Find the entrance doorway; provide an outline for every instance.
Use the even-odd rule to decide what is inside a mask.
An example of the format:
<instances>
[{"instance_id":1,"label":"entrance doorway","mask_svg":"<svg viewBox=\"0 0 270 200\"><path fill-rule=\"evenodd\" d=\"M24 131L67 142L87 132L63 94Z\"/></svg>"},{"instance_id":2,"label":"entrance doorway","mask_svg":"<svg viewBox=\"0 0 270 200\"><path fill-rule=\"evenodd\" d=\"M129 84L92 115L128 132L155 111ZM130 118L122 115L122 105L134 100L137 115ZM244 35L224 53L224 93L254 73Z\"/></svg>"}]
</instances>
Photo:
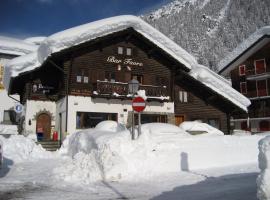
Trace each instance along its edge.
<instances>
[{"instance_id":1,"label":"entrance doorway","mask_svg":"<svg viewBox=\"0 0 270 200\"><path fill-rule=\"evenodd\" d=\"M185 121L185 119L184 115L175 115L175 125L178 126L183 122Z\"/></svg>"},{"instance_id":2,"label":"entrance doorway","mask_svg":"<svg viewBox=\"0 0 270 200\"><path fill-rule=\"evenodd\" d=\"M50 140L51 132L51 119L50 115L46 114L47 113L43 113L39 115L38 115L37 119L36 128L36 132L42 132L43 134L43 140Z\"/></svg>"}]
</instances>

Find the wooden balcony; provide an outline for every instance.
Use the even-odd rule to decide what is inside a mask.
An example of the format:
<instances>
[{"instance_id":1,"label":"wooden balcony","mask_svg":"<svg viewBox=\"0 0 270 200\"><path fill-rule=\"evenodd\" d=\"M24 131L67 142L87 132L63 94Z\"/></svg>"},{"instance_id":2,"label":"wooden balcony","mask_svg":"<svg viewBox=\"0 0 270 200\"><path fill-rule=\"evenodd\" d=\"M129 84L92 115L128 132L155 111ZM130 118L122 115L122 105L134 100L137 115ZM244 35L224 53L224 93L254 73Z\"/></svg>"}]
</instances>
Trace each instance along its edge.
<instances>
[{"instance_id":1,"label":"wooden balcony","mask_svg":"<svg viewBox=\"0 0 270 200\"><path fill-rule=\"evenodd\" d=\"M128 90L128 83L115 82L101 81L97 81L95 85L94 86L94 90L93 95L96 96L100 97L117 98L121 98L123 99L130 98L131 95L129 95ZM163 99L160 97L168 97L169 93L166 87L164 86L141 85L140 85L139 90L145 90L146 94L147 97L151 99ZM165 98L165 99L169 100L166 98Z\"/></svg>"}]
</instances>

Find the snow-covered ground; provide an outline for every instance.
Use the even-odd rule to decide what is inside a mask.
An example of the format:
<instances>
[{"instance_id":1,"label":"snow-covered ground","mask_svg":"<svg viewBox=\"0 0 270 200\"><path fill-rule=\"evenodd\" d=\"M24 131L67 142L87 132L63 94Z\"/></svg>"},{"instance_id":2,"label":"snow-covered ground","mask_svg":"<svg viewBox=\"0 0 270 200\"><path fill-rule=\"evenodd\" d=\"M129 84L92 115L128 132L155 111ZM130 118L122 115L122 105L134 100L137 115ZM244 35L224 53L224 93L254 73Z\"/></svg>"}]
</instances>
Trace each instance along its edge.
<instances>
[{"instance_id":1,"label":"snow-covered ground","mask_svg":"<svg viewBox=\"0 0 270 200\"><path fill-rule=\"evenodd\" d=\"M259 156L259 167L261 171L260 174L257 179L258 191L257 195L260 200L269 200L270 198L270 136L268 136L263 139L259 141L259 151L260 149Z\"/></svg>"},{"instance_id":2,"label":"snow-covered ground","mask_svg":"<svg viewBox=\"0 0 270 200\"><path fill-rule=\"evenodd\" d=\"M18 135L13 135L8 138L0 137L4 145L4 166L0 171L0 199L60 199L152 199L156 200L163 199L225 199L252 199L256 200L256 179L259 171L257 165L258 149L257 142L265 136L234 136L212 135L211 134L192 136L180 128L167 124L145 124L142 128L142 133L135 141L131 140L129 131L119 124L110 122L105 122L96 128L83 131L71 135L65 140L61 149L55 153L47 152L28 138Z\"/></svg>"}]
</instances>

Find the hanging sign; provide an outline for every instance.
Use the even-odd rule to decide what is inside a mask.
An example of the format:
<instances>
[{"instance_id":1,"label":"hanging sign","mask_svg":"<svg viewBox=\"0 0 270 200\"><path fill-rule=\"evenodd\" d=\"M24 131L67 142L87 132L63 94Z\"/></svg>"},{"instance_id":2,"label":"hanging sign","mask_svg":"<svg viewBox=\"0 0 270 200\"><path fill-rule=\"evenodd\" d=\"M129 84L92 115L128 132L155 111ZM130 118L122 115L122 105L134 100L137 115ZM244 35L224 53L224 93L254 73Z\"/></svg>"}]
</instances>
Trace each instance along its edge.
<instances>
[{"instance_id":1,"label":"hanging sign","mask_svg":"<svg viewBox=\"0 0 270 200\"><path fill-rule=\"evenodd\" d=\"M14 110L17 114L22 113L23 109L23 105L19 104L16 104L14 108Z\"/></svg>"}]
</instances>

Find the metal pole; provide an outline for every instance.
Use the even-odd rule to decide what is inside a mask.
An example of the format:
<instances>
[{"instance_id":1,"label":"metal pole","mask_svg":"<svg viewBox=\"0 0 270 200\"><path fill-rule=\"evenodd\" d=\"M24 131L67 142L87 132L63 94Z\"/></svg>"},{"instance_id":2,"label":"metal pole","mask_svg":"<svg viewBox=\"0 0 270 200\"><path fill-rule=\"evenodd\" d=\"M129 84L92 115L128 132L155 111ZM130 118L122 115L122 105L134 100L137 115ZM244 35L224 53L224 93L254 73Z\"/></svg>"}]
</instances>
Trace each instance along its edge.
<instances>
[{"instance_id":1,"label":"metal pole","mask_svg":"<svg viewBox=\"0 0 270 200\"><path fill-rule=\"evenodd\" d=\"M134 118L134 110L132 110L132 140L136 139L135 138L135 131L134 128L135 130L134 121L135 121Z\"/></svg>"},{"instance_id":2,"label":"metal pole","mask_svg":"<svg viewBox=\"0 0 270 200\"><path fill-rule=\"evenodd\" d=\"M139 112L138 115L138 138L141 134L141 112Z\"/></svg>"}]
</instances>

